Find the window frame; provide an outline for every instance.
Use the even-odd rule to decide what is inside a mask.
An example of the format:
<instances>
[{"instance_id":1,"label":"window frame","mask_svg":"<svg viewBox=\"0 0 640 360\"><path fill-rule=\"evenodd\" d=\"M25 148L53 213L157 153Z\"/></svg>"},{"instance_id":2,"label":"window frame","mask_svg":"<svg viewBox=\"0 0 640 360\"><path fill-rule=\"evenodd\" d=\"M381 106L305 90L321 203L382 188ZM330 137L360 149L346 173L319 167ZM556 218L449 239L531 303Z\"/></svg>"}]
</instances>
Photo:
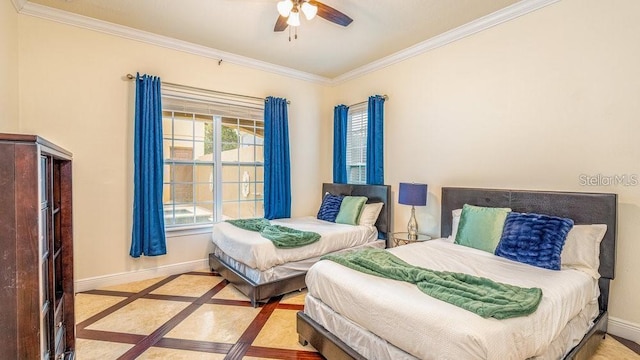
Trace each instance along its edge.
<instances>
[{"instance_id":1,"label":"window frame","mask_svg":"<svg viewBox=\"0 0 640 360\"><path fill-rule=\"evenodd\" d=\"M258 174L259 168L264 168L264 149L262 141L262 155L258 156L257 148L260 136L260 124L262 131L262 140L264 137L264 102L257 98L251 98L223 93L174 85L162 85L163 123L167 112L172 114L179 113L191 115L191 139L184 139L178 135L179 142L191 142L192 149L196 149L196 143L212 144L211 160L197 159L197 154L192 154L190 161L176 159L171 155L163 154L163 167L169 166L170 178L166 178L167 171L163 180L163 207L172 207L171 218L176 219L176 205L187 205L193 208L193 220L196 221L198 204L204 203L197 198L198 185L208 184L211 194L211 213L212 221L195 223L175 224L164 223L167 237L184 236L209 232L214 224L223 219L223 203L238 203L238 209L242 209L243 200L238 195L238 200L224 200L224 185L231 182L224 182L222 176L223 166L237 166L240 175L241 169L248 166L253 167L253 175ZM175 164L193 165L192 186L192 200L183 204L175 200ZM236 124L238 157L236 161L222 161L223 144L222 135L223 119L235 119ZM206 130L203 130L202 139L198 139L195 129L198 121L205 123L212 123L213 140L209 143L206 138ZM169 133L163 129L163 146L167 149L165 141L170 141L169 149L175 148L176 136L174 115L171 119L172 128ZM196 178L196 166L211 166L211 180L203 182ZM254 146L253 161L240 161L240 150L241 146ZM241 129L253 129L252 144L244 143ZM265 182L263 177L260 181L254 175L248 183L254 194L259 185ZM263 197L250 200L262 204L261 214L264 214L264 201ZM167 185L170 191L169 200L165 202ZM239 187L243 184L242 178L238 178L237 183ZM253 126L241 125L252 121ZM254 205L254 214L258 211ZM260 171L264 177L264 171Z\"/></svg>"}]
</instances>

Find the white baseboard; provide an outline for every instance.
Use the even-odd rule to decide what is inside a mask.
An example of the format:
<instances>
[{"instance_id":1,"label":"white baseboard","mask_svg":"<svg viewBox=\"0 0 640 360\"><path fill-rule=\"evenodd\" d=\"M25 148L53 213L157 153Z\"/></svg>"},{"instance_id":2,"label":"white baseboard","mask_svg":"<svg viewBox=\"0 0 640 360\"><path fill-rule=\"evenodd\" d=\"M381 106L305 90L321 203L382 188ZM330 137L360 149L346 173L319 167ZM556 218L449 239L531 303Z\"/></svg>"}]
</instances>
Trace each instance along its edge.
<instances>
[{"instance_id":1,"label":"white baseboard","mask_svg":"<svg viewBox=\"0 0 640 360\"><path fill-rule=\"evenodd\" d=\"M607 332L609 333L640 344L640 325L623 320L613 317L609 317L608 324L608 328Z\"/></svg>"},{"instance_id":2,"label":"white baseboard","mask_svg":"<svg viewBox=\"0 0 640 360\"><path fill-rule=\"evenodd\" d=\"M137 281L140 281L157 277L179 274L191 271L200 270L208 268L208 259L202 259L193 261L157 267L149 269L145 269L102 276L77 280L75 282L75 291L80 292Z\"/></svg>"}]
</instances>

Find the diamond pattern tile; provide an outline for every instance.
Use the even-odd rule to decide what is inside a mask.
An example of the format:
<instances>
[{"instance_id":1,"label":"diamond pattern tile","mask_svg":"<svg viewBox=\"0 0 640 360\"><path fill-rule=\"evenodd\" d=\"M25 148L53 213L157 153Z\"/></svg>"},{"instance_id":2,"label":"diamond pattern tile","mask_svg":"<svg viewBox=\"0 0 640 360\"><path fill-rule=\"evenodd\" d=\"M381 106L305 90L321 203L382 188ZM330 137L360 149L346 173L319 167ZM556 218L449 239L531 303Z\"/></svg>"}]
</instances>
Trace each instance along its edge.
<instances>
[{"instance_id":1,"label":"diamond pattern tile","mask_svg":"<svg viewBox=\"0 0 640 360\"><path fill-rule=\"evenodd\" d=\"M176 315L182 310L189 305L189 303L172 301L144 299L138 299L108 316L86 327L88 330L98 330L134 334L148 335Z\"/></svg>"},{"instance_id":2,"label":"diamond pattern tile","mask_svg":"<svg viewBox=\"0 0 640 360\"><path fill-rule=\"evenodd\" d=\"M299 345L295 327L295 313L303 308L305 292L296 292L271 301L269 307L261 306L253 309L247 297L221 278L205 271L201 271L167 277L163 277L105 288L78 294L76 304L77 324L91 318L91 323L83 323L81 328L77 326L77 358L81 360L101 359L192 359L197 360L238 359L256 360L277 359L323 359L312 347ZM268 354L257 356L267 347ZM253 356L244 356L250 349ZM281 300L283 309L277 309ZM269 345L270 339L278 340Z\"/></svg>"},{"instance_id":3,"label":"diamond pattern tile","mask_svg":"<svg viewBox=\"0 0 640 360\"><path fill-rule=\"evenodd\" d=\"M165 336L171 338L187 339L235 344L260 312L259 308L236 306L215 305L211 304L204 304L183 321Z\"/></svg>"},{"instance_id":4,"label":"diamond pattern tile","mask_svg":"<svg viewBox=\"0 0 640 360\"><path fill-rule=\"evenodd\" d=\"M156 294L169 295L182 296L199 297L208 291L217 284L222 281L222 278L215 276L189 275L182 275L151 292L151 294Z\"/></svg>"}]
</instances>

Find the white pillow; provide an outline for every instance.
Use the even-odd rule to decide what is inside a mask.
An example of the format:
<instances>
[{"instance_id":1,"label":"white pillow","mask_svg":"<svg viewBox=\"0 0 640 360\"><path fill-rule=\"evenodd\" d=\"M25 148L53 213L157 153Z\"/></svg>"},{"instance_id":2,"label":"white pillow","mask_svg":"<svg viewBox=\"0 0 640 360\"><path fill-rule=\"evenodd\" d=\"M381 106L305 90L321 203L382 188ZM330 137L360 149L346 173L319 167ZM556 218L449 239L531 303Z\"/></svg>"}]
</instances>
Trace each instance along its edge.
<instances>
[{"instance_id":1,"label":"white pillow","mask_svg":"<svg viewBox=\"0 0 640 360\"><path fill-rule=\"evenodd\" d=\"M607 228L607 224L595 224L591 225L574 225L569 232L561 253L561 269L574 269L582 271L590 275L597 280L600 276L598 270L600 262L599 263L600 244L606 232Z\"/></svg>"},{"instance_id":2,"label":"white pillow","mask_svg":"<svg viewBox=\"0 0 640 360\"><path fill-rule=\"evenodd\" d=\"M382 201L377 203L373 203L365 204L361 212L358 224L368 226L374 226L377 220L383 206Z\"/></svg>"},{"instance_id":3,"label":"white pillow","mask_svg":"<svg viewBox=\"0 0 640 360\"><path fill-rule=\"evenodd\" d=\"M452 211L452 228L451 237L454 241L455 240L458 228L461 215L462 211L462 209L456 209Z\"/></svg>"}]
</instances>

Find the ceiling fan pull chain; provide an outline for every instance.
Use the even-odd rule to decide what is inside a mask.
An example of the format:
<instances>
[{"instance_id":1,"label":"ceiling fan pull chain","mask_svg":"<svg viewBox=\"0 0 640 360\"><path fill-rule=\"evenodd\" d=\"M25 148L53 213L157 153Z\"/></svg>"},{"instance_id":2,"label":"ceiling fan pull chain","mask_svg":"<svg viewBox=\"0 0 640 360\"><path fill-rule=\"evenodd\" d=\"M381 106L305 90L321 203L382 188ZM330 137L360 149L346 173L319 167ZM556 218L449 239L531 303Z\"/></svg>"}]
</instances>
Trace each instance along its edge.
<instances>
[{"instance_id":1,"label":"ceiling fan pull chain","mask_svg":"<svg viewBox=\"0 0 640 360\"><path fill-rule=\"evenodd\" d=\"M290 43L291 41L291 27L289 27L289 39L288 37Z\"/></svg>"}]
</instances>

